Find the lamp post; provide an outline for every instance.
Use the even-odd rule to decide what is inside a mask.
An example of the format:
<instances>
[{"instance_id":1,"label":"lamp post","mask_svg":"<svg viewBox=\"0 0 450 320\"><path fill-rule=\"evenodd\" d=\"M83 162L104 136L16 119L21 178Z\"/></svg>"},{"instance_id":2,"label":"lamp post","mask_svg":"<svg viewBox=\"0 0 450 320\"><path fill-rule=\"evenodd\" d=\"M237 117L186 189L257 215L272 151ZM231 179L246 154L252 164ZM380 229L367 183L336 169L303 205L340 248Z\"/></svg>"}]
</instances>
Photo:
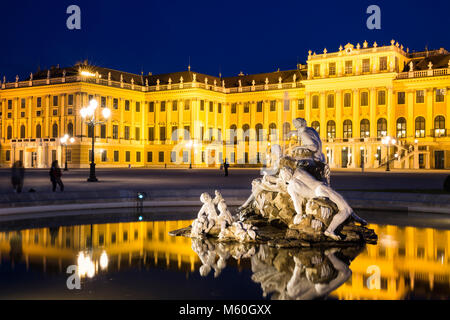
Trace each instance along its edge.
<instances>
[{"instance_id":1,"label":"lamp post","mask_svg":"<svg viewBox=\"0 0 450 320\"><path fill-rule=\"evenodd\" d=\"M95 111L98 106L98 102L95 100L91 100L88 106L81 109L80 113L83 119L85 119L87 124L91 130L92 136L92 147L90 168L90 172L89 177L87 180L89 182L96 182L99 180L96 178L95 167L95 126L101 124L105 123L105 121L96 121L95 116ZM111 114L110 108L105 108L102 110L102 114L105 120L109 118Z\"/></svg>"},{"instance_id":2,"label":"lamp post","mask_svg":"<svg viewBox=\"0 0 450 320\"><path fill-rule=\"evenodd\" d=\"M72 143L76 140L72 137L70 139L68 134L65 134L60 140L61 144L65 147L65 164L64 171L68 171L67 158L67 146L68 142Z\"/></svg>"},{"instance_id":3,"label":"lamp post","mask_svg":"<svg viewBox=\"0 0 450 320\"><path fill-rule=\"evenodd\" d=\"M387 136L382 139L382 143L386 145L387 147L387 158L386 171L390 171L390 145L395 145L396 141L395 139L388 136Z\"/></svg>"}]
</instances>

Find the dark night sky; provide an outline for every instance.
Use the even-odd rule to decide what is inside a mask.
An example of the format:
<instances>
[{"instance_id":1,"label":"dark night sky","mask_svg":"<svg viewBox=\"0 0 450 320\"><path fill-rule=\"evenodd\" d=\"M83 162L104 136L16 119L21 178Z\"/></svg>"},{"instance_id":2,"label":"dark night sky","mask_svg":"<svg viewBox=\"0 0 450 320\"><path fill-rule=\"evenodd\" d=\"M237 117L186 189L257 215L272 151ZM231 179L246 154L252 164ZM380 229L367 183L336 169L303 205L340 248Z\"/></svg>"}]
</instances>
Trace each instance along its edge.
<instances>
[{"instance_id":1,"label":"dark night sky","mask_svg":"<svg viewBox=\"0 0 450 320\"><path fill-rule=\"evenodd\" d=\"M450 18L450 0L335 1L237 0L132 1L94 0L22 1L2 1L0 12L1 47L0 76L6 75L11 82L18 73L23 80L32 71L54 65L68 66L85 59L94 64L135 73L145 72L162 73L186 70L190 55L192 70L217 76L220 70L224 76L237 75L241 70L245 73L256 73L295 68L297 61L305 63L308 49L321 53L324 47L333 52L342 44L368 41L371 46L375 40L380 45L386 45L393 38L411 50L422 51L428 44L429 50L444 47L450 50L449 22ZM80 5L82 17L82 29L77 32L66 29L66 8L72 4ZM369 30L366 26L366 9L372 3L381 7L381 30Z\"/></svg>"}]
</instances>

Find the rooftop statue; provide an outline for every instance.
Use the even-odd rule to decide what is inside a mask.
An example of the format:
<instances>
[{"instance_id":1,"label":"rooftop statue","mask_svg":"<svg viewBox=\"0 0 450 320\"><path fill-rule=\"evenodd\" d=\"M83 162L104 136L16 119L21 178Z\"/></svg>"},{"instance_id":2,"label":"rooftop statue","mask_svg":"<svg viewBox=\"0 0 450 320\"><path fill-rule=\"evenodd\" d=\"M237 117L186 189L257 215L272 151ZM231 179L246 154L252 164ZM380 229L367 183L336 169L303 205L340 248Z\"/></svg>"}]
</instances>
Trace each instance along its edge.
<instances>
[{"instance_id":1,"label":"rooftop statue","mask_svg":"<svg viewBox=\"0 0 450 320\"><path fill-rule=\"evenodd\" d=\"M307 126L304 119L298 118L293 121L296 130L289 134L298 138L298 144L286 149L284 155L279 145L272 145L268 156L270 167L262 171L263 177L254 179L252 183L250 195L234 215L229 211L225 199L217 189L213 200L208 193L203 193L200 198L203 205L194 221L190 227L170 232L171 235L189 236L193 238L213 237L223 242L228 241L266 243L270 246L287 247L309 246L313 243L331 244L336 242L347 243L376 243L378 237L373 230L366 228L367 222L356 214L344 198L330 186L330 170L322 150L322 142L316 130ZM218 216L215 206L220 213Z\"/></svg>"}]
</instances>

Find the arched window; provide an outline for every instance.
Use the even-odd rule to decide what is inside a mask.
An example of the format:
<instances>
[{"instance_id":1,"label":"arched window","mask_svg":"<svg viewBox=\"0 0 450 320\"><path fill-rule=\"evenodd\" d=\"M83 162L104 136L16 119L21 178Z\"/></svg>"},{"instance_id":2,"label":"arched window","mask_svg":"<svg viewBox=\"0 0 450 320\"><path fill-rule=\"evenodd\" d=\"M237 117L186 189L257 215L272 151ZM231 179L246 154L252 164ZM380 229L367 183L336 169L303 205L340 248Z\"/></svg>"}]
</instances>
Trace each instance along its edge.
<instances>
[{"instance_id":1,"label":"arched window","mask_svg":"<svg viewBox=\"0 0 450 320\"><path fill-rule=\"evenodd\" d=\"M52 127L52 137L54 138L58 138L58 126L55 122Z\"/></svg>"},{"instance_id":2,"label":"arched window","mask_svg":"<svg viewBox=\"0 0 450 320\"><path fill-rule=\"evenodd\" d=\"M345 120L343 124L343 138L346 139L352 138L352 121L350 120Z\"/></svg>"},{"instance_id":3,"label":"arched window","mask_svg":"<svg viewBox=\"0 0 450 320\"><path fill-rule=\"evenodd\" d=\"M317 131L317 133L321 134L320 133L320 123L318 121L314 121L313 123L312 121L311 127Z\"/></svg>"},{"instance_id":4,"label":"arched window","mask_svg":"<svg viewBox=\"0 0 450 320\"><path fill-rule=\"evenodd\" d=\"M312 98L312 108L314 109L318 109L319 107L319 97L318 95L314 95Z\"/></svg>"},{"instance_id":5,"label":"arched window","mask_svg":"<svg viewBox=\"0 0 450 320\"><path fill-rule=\"evenodd\" d=\"M276 139L277 133L277 128L275 123L271 123L269 126L269 140L268 138L269 142L271 139L271 135L272 137L272 139Z\"/></svg>"},{"instance_id":6,"label":"arched window","mask_svg":"<svg viewBox=\"0 0 450 320\"><path fill-rule=\"evenodd\" d=\"M243 140L246 140L244 141L249 142L250 130L249 130L250 128L248 124L244 124L242 128L243 132Z\"/></svg>"},{"instance_id":7,"label":"arched window","mask_svg":"<svg viewBox=\"0 0 450 320\"><path fill-rule=\"evenodd\" d=\"M233 125L230 126L230 142L233 142L236 146L237 142L237 126L233 124Z\"/></svg>"},{"instance_id":8,"label":"arched window","mask_svg":"<svg viewBox=\"0 0 450 320\"><path fill-rule=\"evenodd\" d=\"M41 138L42 135L41 130L41 126L42 125L38 124L36 126L36 138Z\"/></svg>"},{"instance_id":9,"label":"arched window","mask_svg":"<svg viewBox=\"0 0 450 320\"><path fill-rule=\"evenodd\" d=\"M362 119L360 123L360 137L363 138L369 138L370 136L370 123L368 119Z\"/></svg>"},{"instance_id":10,"label":"arched window","mask_svg":"<svg viewBox=\"0 0 450 320\"><path fill-rule=\"evenodd\" d=\"M440 137L445 136L445 118L442 116L437 116L434 121L434 133L435 137Z\"/></svg>"},{"instance_id":11,"label":"arched window","mask_svg":"<svg viewBox=\"0 0 450 320\"><path fill-rule=\"evenodd\" d=\"M336 126L335 121L331 120L330 119L327 123L327 137L328 139L332 139L336 138Z\"/></svg>"},{"instance_id":12,"label":"arched window","mask_svg":"<svg viewBox=\"0 0 450 320\"><path fill-rule=\"evenodd\" d=\"M12 139L12 128L13 127L9 126L7 128L7 138L8 140Z\"/></svg>"},{"instance_id":13,"label":"arched window","mask_svg":"<svg viewBox=\"0 0 450 320\"><path fill-rule=\"evenodd\" d=\"M256 133L256 137L257 141L259 141L263 140L263 125L259 123L257 125L256 123L255 129Z\"/></svg>"},{"instance_id":14,"label":"arched window","mask_svg":"<svg viewBox=\"0 0 450 320\"><path fill-rule=\"evenodd\" d=\"M73 126L72 122L69 122L67 127L68 135L72 137L73 135Z\"/></svg>"},{"instance_id":15,"label":"arched window","mask_svg":"<svg viewBox=\"0 0 450 320\"><path fill-rule=\"evenodd\" d=\"M291 127L289 122L285 122L283 125L283 136L284 140L288 140L289 139L288 135L291 130Z\"/></svg>"},{"instance_id":16,"label":"arched window","mask_svg":"<svg viewBox=\"0 0 450 320\"><path fill-rule=\"evenodd\" d=\"M416 118L415 123L415 137L420 138L426 137L425 136L425 119L422 117L420 116Z\"/></svg>"},{"instance_id":17,"label":"arched window","mask_svg":"<svg viewBox=\"0 0 450 320\"><path fill-rule=\"evenodd\" d=\"M377 122L377 138L381 138L386 136L387 134L387 123L386 119L382 118L379 118Z\"/></svg>"},{"instance_id":18,"label":"arched window","mask_svg":"<svg viewBox=\"0 0 450 320\"><path fill-rule=\"evenodd\" d=\"M401 117L397 120L396 127L396 137L399 138L406 138L406 119L402 117Z\"/></svg>"},{"instance_id":19,"label":"arched window","mask_svg":"<svg viewBox=\"0 0 450 320\"><path fill-rule=\"evenodd\" d=\"M327 97L327 107L330 108L334 108L334 94L329 94Z\"/></svg>"},{"instance_id":20,"label":"arched window","mask_svg":"<svg viewBox=\"0 0 450 320\"><path fill-rule=\"evenodd\" d=\"M25 138L26 134L26 130L25 125L21 125L20 130L20 138L23 139Z\"/></svg>"}]
</instances>

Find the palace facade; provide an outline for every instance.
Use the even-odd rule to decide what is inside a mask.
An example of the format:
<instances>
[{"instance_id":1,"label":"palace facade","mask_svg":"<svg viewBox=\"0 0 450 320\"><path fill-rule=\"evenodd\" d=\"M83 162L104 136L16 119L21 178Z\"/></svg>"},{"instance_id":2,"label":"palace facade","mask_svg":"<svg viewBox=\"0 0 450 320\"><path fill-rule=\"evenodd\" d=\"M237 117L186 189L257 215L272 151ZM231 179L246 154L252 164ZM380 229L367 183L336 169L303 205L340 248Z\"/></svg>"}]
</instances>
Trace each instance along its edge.
<instances>
[{"instance_id":1,"label":"palace facade","mask_svg":"<svg viewBox=\"0 0 450 320\"><path fill-rule=\"evenodd\" d=\"M450 133L448 129L450 116L450 53L444 49L412 53L394 40L388 45L348 44L337 51L318 54L309 51L306 64L291 70L249 75L240 74L234 77L217 77L194 72L190 70L166 74L133 74L81 63L65 68L56 67L33 73L24 81L7 82L3 79L0 92L0 164L5 168L20 159L26 167L48 168L53 160L67 161L70 167L89 167L93 134L95 138L95 162L99 167L138 166L182 166L207 167L220 165L224 159L233 166L264 166L266 153L271 144L279 143L286 151L296 138L287 135L295 118L302 117L319 132L328 161L332 168L378 168L390 163L391 167L400 168L450 169ZM110 108L111 117L91 131L79 111L95 98L98 103L96 118L102 120L102 108ZM60 140L66 133L76 140L65 147ZM393 138L390 146L383 144L385 136Z\"/></svg>"}]
</instances>

